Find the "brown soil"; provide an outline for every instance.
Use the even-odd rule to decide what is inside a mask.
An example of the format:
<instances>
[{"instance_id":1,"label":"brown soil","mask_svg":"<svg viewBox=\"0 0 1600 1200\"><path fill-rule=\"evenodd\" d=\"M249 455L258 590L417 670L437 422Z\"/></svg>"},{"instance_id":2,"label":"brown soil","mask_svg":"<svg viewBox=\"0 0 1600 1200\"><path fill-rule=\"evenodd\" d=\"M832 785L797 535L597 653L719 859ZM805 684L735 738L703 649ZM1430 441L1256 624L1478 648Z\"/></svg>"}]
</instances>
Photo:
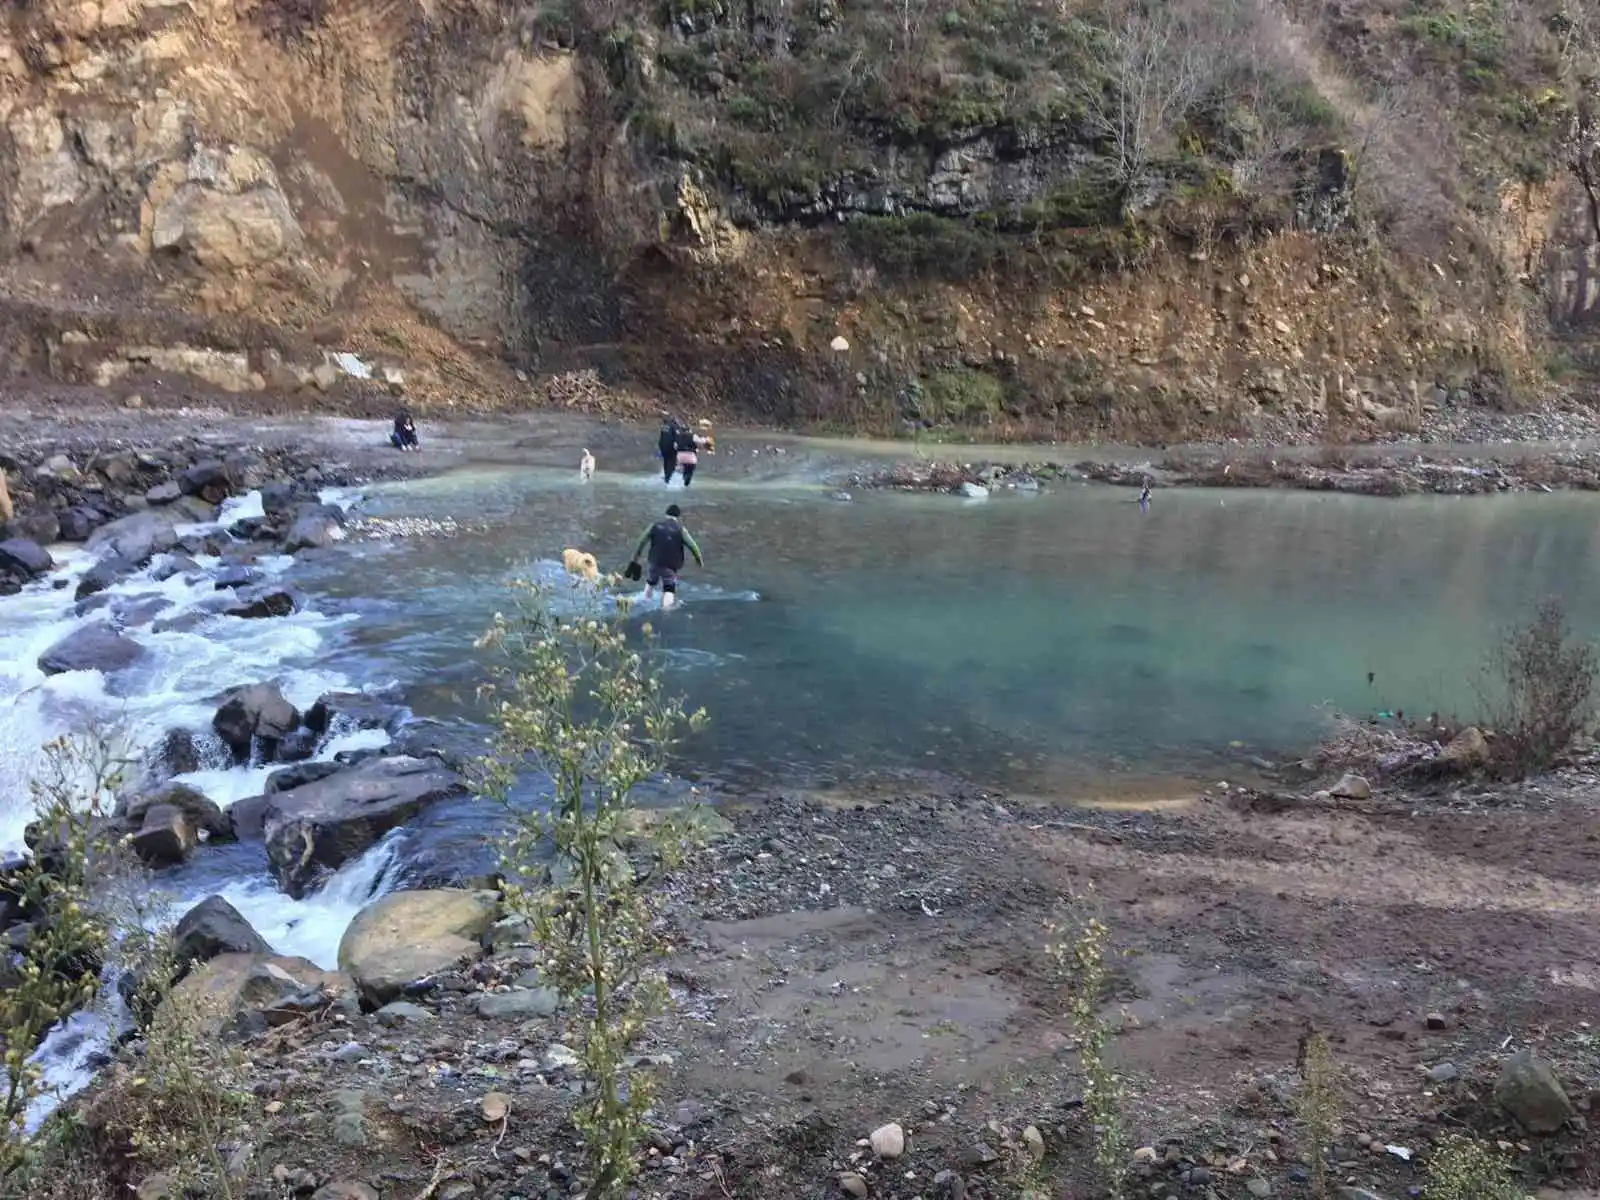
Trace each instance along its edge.
<instances>
[{"instance_id":1,"label":"brown soil","mask_svg":"<svg viewBox=\"0 0 1600 1200\"><path fill-rule=\"evenodd\" d=\"M1212 786L1142 808L1129 802L1068 804L982 794L760 797L730 812L738 829L674 879L667 904L682 947L670 965L675 1007L651 1032L649 1050L663 1056L642 1197L836 1197L841 1171L859 1171L874 1197L955 1196L947 1170L961 1177L966 1197L1098 1195L1065 987L1045 950L1045 922L1070 910L1099 912L1114 936L1113 1054L1127 1081L1134 1145L1177 1145L1178 1164L1136 1169L1130 1194L1241 1198L1255 1175L1284 1197L1308 1193L1296 1164L1307 1149L1293 1115L1297 1051L1308 1030L1326 1033L1345 1084L1337 1179L1393 1197L1421 1183L1427 1149L1441 1133L1464 1126L1506 1141L1524 1185L1592 1186L1600 1176L1586 1132L1535 1140L1519 1134L1489 1100L1501 1052L1532 1044L1556 1064L1581 1114L1589 1111L1600 1074L1589 1027L1600 982L1600 935L1591 919L1600 872L1600 818L1580 786L1502 796L1489 808L1468 797L1431 801L1380 792L1370 803L1331 805ZM257 1179L363 1180L383 1199L564 1196L582 1158L566 1117L575 1092L569 1075L539 1067L561 1023L483 1021L465 1011L466 993L516 973L516 961L495 958L419 999L440 1015L416 1033L340 1016L279 1031L248 1046L261 1112L247 1134ZM857 1141L888 1120L906 1127L909 1149L900 1161L879 1164ZM364 1097L364 1145L343 1145L330 1131L341 1090ZM1043 1134L1046 1156L1030 1176L1021 1134L1030 1123ZM480 1102L491 1089L511 1097L505 1123L484 1121ZM1424 1071L1447 1061L1461 1070L1455 1082L1430 1084ZM1392 1143L1417 1152L1409 1164L1381 1148ZM280 1196L282 1184L261 1182L249 1195ZM333 1055L349 1039L366 1053Z\"/></svg>"}]
</instances>

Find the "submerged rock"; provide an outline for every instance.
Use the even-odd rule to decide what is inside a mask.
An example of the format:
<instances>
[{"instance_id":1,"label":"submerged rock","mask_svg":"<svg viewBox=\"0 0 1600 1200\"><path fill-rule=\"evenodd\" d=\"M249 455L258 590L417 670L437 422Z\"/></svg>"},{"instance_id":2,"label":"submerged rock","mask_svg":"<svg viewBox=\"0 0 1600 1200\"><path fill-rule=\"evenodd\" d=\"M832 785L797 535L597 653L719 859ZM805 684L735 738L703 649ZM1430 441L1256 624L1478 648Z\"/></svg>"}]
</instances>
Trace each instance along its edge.
<instances>
[{"instance_id":1,"label":"submerged rock","mask_svg":"<svg viewBox=\"0 0 1600 1200\"><path fill-rule=\"evenodd\" d=\"M48 648L37 660L38 669L49 675L85 670L96 670L108 673L130 666L143 656L144 650L140 645L112 629L109 624L101 622L82 627Z\"/></svg>"},{"instance_id":2,"label":"submerged rock","mask_svg":"<svg viewBox=\"0 0 1600 1200\"><path fill-rule=\"evenodd\" d=\"M401 703L402 695L397 689L391 689L376 693L356 692L331 692L320 696L307 712L305 718L306 727L317 733L325 734L337 726L345 730L383 729L393 735L404 720L406 711Z\"/></svg>"},{"instance_id":3,"label":"submerged rock","mask_svg":"<svg viewBox=\"0 0 1600 1200\"><path fill-rule=\"evenodd\" d=\"M324 779L269 796L263 819L269 857L280 887L296 898L301 898L326 874L367 849L388 831L410 821L428 805L442 798L465 794L467 788L461 777L437 761L404 757L373 759Z\"/></svg>"},{"instance_id":4,"label":"submerged rock","mask_svg":"<svg viewBox=\"0 0 1600 1200\"><path fill-rule=\"evenodd\" d=\"M482 938L499 916L497 897L491 893L441 889L399 892L380 898L359 912L341 939L338 955L340 967L352 976L364 1004L376 1008L398 997L411 983L471 962L483 954Z\"/></svg>"},{"instance_id":5,"label":"submerged rock","mask_svg":"<svg viewBox=\"0 0 1600 1200\"><path fill-rule=\"evenodd\" d=\"M233 600L223 605L221 611L226 615L244 619L266 619L290 616L304 607L304 600L300 593L291 587L275 584L265 584L237 591Z\"/></svg>"},{"instance_id":6,"label":"submerged rock","mask_svg":"<svg viewBox=\"0 0 1600 1200\"><path fill-rule=\"evenodd\" d=\"M129 558L113 555L96 563L81 576L74 594L76 599L80 601L104 591L138 572L140 564Z\"/></svg>"},{"instance_id":7,"label":"submerged rock","mask_svg":"<svg viewBox=\"0 0 1600 1200\"><path fill-rule=\"evenodd\" d=\"M180 919L174 932L175 951L180 964L203 963L227 953L270 955L271 947L232 904L220 895L211 895L193 907Z\"/></svg>"},{"instance_id":8,"label":"submerged rock","mask_svg":"<svg viewBox=\"0 0 1600 1200\"><path fill-rule=\"evenodd\" d=\"M248 761L255 745L259 740L262 757L270 761L278 743L301 725L299 713L274 684L258 684L237 689L230 693L213 718L213 728L238 761Z\"/></svg>"},{"instance_id":9,"label":"submerged rock","mask_svg":"<svg viewBox=\"0 0 1600 1200\"><path fill-rule=\"evenodd\" d=\"M1530 1049L1525 1048L1506 1060L1493 1092L1496 1102L1531 1134L1548 1134L1557 1131L1575 1115L1575 1110L1553 1070Z\"/></svg>"},{"instance_id":10,"label":"submerged rock","mask_svg":"<svg viewBox=\"0 0 1600 1200\"><path fill-rule=\"evenodd\" d=\"M291 553L307 549L328 547L343 537L343 513L331 506L309 506L296 517L284 538L283 547L286 552Z\"/></svg>"},{"instance_id":11,"label":"submerged rock","mask_svg":"<svg viewBox=\"0 0 1600 1200\"><path fill-rule=\"evenodd\" d=\"M346 769L344 765L335 762L317 761L298 762L275 772L268 776L264 786L265 795L289 791L326 778Z\"/></svg>"}]
</instances>

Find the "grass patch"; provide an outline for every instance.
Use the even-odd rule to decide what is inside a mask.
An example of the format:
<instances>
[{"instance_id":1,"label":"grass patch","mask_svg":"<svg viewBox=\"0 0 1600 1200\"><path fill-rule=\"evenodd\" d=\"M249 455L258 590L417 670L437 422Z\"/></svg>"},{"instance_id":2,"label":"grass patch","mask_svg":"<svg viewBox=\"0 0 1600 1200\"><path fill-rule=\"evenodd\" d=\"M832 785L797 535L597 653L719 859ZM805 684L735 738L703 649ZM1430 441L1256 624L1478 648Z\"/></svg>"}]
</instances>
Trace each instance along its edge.
<instances>
[{"instance_id":1,"label":"grass patch","mask_svg":"<svg viewBox=\"0 0 1600 1200\"><path fill-rule=\"evenodd\" d=\"M924 416L932 420L972 424L994 419L1002 413L1006 398L1006 387L999 378L987 372L963 366L937 371L922 382Z\"/></svg>"}]
</instances>

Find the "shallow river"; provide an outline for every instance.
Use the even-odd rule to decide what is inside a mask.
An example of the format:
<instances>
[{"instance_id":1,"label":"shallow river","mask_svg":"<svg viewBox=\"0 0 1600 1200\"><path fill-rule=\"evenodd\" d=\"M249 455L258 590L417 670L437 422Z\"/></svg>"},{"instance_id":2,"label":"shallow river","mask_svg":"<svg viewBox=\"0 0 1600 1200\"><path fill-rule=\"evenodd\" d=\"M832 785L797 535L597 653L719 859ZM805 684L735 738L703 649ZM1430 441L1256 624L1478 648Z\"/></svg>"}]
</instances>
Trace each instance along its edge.
<instances>
[{"instance_id":1,"label":"shallow river","mask_svg":"<svg viewBox=\"0 0 1600 1200\"><path fill-rule=\"evenodd\" d=\"M415 714L472 727L478 664L471 643L506 600L509 580L532 576L568 586L558 564L563 546L592 550L605 570L620 570L643 528L674 498L708 556L705 570L686 569L681 608L658 619L671 687L708 709L712 724L686 751L683 773L710 787L841 784L923 770L1067 797L1113 778L1218 771L1218 750L1272 757L1304 749L1317 734L1323 705L1353 711L1470 709L1481 648L1540 595L1559 594L1580 629L1600 632L1595 556L1600 505L1582 494L1394 501L1287 492L1162 491L1143 513L1127 490L1064 484L1037 493L1001 492L984 501L869 491L839 498L803 465L728 478L712 458L692 490L664 489L658 476L603 474L586 487L567 469L486 466L350 497L364 517L455 519L457 536L350 542L317 558L273 564L313 596L312 610L278 622L216 618L192 632L134 633L151 651L144 664L108 683L92 672L43 678L36 656L78 623L68 591L40 588L0 602L0 843L19 846L37 745L61 731L113 721L143 745L173 725L206 728L220 690L271 677L302 707L326 689L400 683ZM228 895L278 949L331 965L344 924L373 892L393 885L408 858L482 855L486 809L466 802L442 809L348 867L321 894L296 904L271 887L260 845L207 849L162 882L181 907L216 889ZM231 768L191 777L221 804L259 792L266 770ZM161 591L175 613L211 587L134 580L116 589L126 596ZM362 735L324 747L322 757L362 743Z\"/></svg>"}]
</instances>

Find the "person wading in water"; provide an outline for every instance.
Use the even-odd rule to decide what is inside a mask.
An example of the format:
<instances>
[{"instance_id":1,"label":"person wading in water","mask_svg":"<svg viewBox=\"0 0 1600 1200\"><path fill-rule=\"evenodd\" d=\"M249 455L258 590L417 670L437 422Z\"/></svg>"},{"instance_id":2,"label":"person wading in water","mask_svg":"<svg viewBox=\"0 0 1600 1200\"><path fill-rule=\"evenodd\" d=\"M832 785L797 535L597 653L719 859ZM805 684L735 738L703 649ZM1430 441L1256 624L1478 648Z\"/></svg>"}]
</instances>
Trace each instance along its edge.
<instances>
[{"instance_id":1,"label":"person wading in water","mask_svg":"<svg viewBox=\"0 0 1600 1200\"><path fill-rule=\"evenodd\" d=\"M636 580L640 577L639 558L648 551L648 569L644 597L648 602L657 586L661 587L663 611L676 604L677 574L683 567L687 551L701 568L705 567L701 550L683 525L679 505L673 504L666 509L665 516L651 525L639 540L625 573L627 578Z\"/></svg>"}]
</instances>

